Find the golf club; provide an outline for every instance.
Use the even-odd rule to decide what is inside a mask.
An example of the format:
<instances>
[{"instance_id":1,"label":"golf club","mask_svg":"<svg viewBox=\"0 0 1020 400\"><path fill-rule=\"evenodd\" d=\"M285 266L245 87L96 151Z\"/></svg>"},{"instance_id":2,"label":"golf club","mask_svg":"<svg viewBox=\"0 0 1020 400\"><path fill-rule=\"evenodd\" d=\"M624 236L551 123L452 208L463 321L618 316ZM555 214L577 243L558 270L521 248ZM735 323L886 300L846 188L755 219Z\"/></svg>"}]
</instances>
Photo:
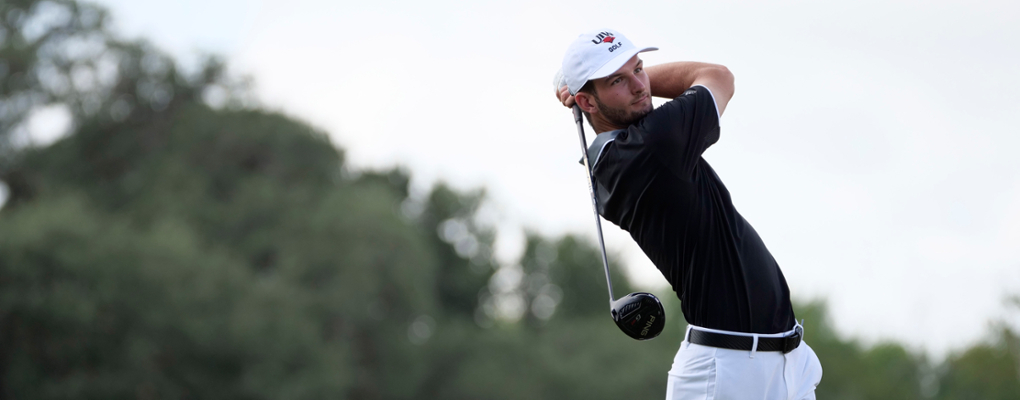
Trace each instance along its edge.
<instances>
[{"instance_id":1,"label":"golf club","mask_svg":"<svg viewBox=\"0 0 1020 400\"><path fill-rule=\"evenodd\" d=\"M588 186L591 197L601 253L608 289L611 315L614 321L623 332L632 338L639 340L646 340L658 337L665 325L665 315L663 307L659 299L651 293L641 292L631 293L619 299L614 299L611 279L601 225L601 220L598 211L593 172L589 164L586 142L583 125L583 113L576 103L572 109L579 136L582 153L582 158L588 180ZM562 87L562 76L559 72L554 79L554 83L557 90Z\"/></svg>"}]
</instances>

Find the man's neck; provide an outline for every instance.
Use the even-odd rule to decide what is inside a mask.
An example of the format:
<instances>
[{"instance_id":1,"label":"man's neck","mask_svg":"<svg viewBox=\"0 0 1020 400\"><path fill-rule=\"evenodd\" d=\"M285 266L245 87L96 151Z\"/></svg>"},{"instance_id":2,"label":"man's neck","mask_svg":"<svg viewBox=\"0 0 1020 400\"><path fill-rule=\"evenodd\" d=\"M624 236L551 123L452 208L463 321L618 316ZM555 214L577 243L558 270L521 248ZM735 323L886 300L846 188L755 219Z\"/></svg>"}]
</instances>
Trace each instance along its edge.
<instances>
[{"instance_id":1,"label":"man's neck","mask_svg":"<svg viewBox=\"0 0 1020 400\"><path fill-rule=\"evenodd\" d=\"M621 127L614 124L608 121L596 118L592 126L596 133L599 134L606 132L623 129L626 129L626 127Z\"/></svg>"}]
</instances>

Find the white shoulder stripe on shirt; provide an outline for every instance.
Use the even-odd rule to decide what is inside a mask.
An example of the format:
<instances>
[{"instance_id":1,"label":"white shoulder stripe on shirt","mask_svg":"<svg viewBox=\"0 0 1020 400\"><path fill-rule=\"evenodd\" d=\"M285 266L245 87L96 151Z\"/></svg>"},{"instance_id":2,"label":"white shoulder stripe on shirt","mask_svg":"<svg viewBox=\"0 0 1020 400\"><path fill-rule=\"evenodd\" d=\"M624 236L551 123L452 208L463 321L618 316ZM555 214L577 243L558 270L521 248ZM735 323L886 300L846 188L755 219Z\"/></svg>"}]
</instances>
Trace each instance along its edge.
<instances>
[{"instance_id":1,"label":"white shoulder stripe on shirt","mask_svg":"<svg viewBox=\"0 0 1020 400\"><path fill-rule=\"evenodd\" d=\"M721 124L721 116L719 113L719 109L713 93L712 93L711 89L704 85L698 84L699 85L694 85L691 87L696 86L700 86L705 88L710 94L712 98L714 106L717 113L717 118L720 122Z\"/></svg>"}]
</instances>

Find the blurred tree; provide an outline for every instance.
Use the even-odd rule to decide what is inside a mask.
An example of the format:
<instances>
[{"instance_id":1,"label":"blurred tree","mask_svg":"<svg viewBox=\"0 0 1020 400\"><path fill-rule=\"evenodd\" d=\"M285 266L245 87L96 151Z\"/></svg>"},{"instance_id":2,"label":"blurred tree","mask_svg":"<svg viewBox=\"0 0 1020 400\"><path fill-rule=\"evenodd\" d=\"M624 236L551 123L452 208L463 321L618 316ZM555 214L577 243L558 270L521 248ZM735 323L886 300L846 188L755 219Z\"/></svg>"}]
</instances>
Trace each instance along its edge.
<instances>
[{"instance_id":1,"label":"blurred tree","mask_svg":"<svg viewBox=\"0 0 1020 400\"><path fill-rule=\"evenodd\" d=\"M0 177L12 188L0 232L0 335L0 397L243 397L247 398L406 397L416 392L423 372L418 345L429 339L438 310L435 275L438 262L428 240L396 214L408 188L379 182L371 172L354 181L342 177L343 156L322 133L277 114L239 108L243 99L221 75L223 66L212 59L196 76L183 77L172 60L145 44L117 41L99 26L101 53L113 57L105 89L78 94L98 101L74 109L73 135L45 148L21 146L16 157L6 158ZM74 2L4 3L4 16L46 14L45 7L89 8ZM40 74L38 66L71 50L32 50L19 74ZM30 301L48 303L79 294L89 313L62 319L64 303L40 308ZM210 109L210 89L226 90L225 110ZM30 94L46 83L36 80L14 88ZM45 102L75 102L71 92L65 97L49 96ZM165 290L186 303L180 306L160 296ZM141 343L139 350L115 348L118 343ZM100 340L91 340L87 329L103 329ZM18 60L5 54L4 63L14 65ZM4 126L24 124L24 115ZM463 219L471 213L451 210ZM62 34L75 36L74 25ZM166 249L168 240L182 245ZM203 295L202 289L223 292ZM164 278L169 286L156 288Z\"/></svg>"},{"instance_id":2,"label":"blurred tree","mask_svg":"<svg viewBox=\"0 0 1020 400\"><path fill-rule=\"evenodd\" d=\"M80 196L66 195L35 202L5 215L0 232L0 398L143 398L168 397L267 398L313 398L342 395L356 367L350 360L350 344L340 341L326 341L306 295L279 280L258 279L237 259L222 250L208 247L192 229L176 220L165 220L146 228L88 206L88 200Z\"/></svg>"},{"instance_id":3,"label":"blurred tree","mask_svg":"<svg viewBox=\"0 0 1020 400\"><path fill-rule=\"evenodd\" d=\"M877 344L868 349L854 340L845 340L839 337L831 323L825 303L821 301L805 303L795 302L794 307L797 317L805 320L805 340L816 353L823 367L823 375L822 380L816 392L818 398L833 399L921 399L923 371L927 365L925 358L909 351L899 344L887 342Z\"/></svg>"},{"instance_id":4,"label":"blurred tree","mask_svg":"<svg viewBox=\"0 0 1020 400\"><path fill-rule=\"evenodd\" d=\"M81 341L86 354L115 354L103 344L148 340L168 346L164 352L191 356L153 362L158 394L199 393L221 397L330 397L351 392L370 399L388 392L414 394L414 351L407 329L422 317L436 314L435 259L425 239L393 212L402 199L391 187L367 181L356 184L339 179L342 158L323 135L283 117L256 111L217 111L192 103L145 124L105 125L87 122L73 135L49 147L25 150L16 170L32 196L3 208L4 219L15 222L33 215L94 215L98 220L92 225L70 218L52 221L53 227L41 223L5 224L1 227L0 290L26 298L47 298L71 295L65 291L19 293L11 284L26 291L53 285L87 288L89 296L108 297L113 310L126 304L148 304L132 299L160 293L139 284L116 285L122 274L101 274L108 262L119 271L197 273L195 279L217 290L216 277L234 268L241 292L278 288L273 301L253 299L251 307L237 298L197 296L193 308L206 310L209 319L196 318L196 312L173 312L157 296L148 312L169 326L149 327L132 312L95 312L94 320L142 327L106 333L107 342ZM48 368L46 358L5 354L10 373L33 369L52 382L63 382L63 375L91 376L91 365L47 335L4 335L4 349L37 348L54 359L73 360L66 368ZM5 332L68 331L69 340L81 340L74 325L39 325L34 322L54 308L23 310L15 302L6 304L0 324ZM161 251L159 239L146 240L146 232L174 226L190 252ZM78 397L101 392L110 381L82 379L53 392L53 397ZM64 251L76 254L78 248L93 249L95 258L10 258L26 252L59 255ZM233 313L248 315L236 335L251 335L250 341L232 337L211 321L234 321ZM28 389L41 386L13 375L8 381L11 395L33 393ZM94 363L114 375L129 374L131 367L101 357ZM49 267L95 272L98 276L70 274L65 281L41 272ZM124 387L98 397L118 397L149 382L124 380ZM175 339L175 330L193 325L207 333ZM123 226L123 235L107 235L105 225ZM179 296L194 298L190 284L181 286ZM81 199L72 213L63 198ZM275 385L289 375L296 386ZM273 334L298 337L274 343ZM277 358L260 362L262 354L280 353ZM216 363L217 348L229 353ZM278 378L259 378L252 373L275 374ZM332 376L346 364L347 375ZM195 371L180 377L173 371ZM102 245L108 239L122 246ZM25 278L17 271L35 271ZM50 235L63 239L55 242L46 240ZM47 376L46 371L67 371ZM292 324L287 318L304 318ZM315 364L325 358L329 365Z\"/></svg>"},{"instance_id":5,"label":"blurred tree","mask_svg":"<svg viewBox=\"0 0 1020 400\"><path fill-rule=\"evenodd\" d=\"M496 234L492 227L479 222L476 217L485 200L485 190L478 190L462 193L456 191L444 183L440 182L433 186L423 201L410 200L405 206L411 209L408 213L430 239L430 247L436 250L438 267L437 278L440 304L442 309L453 317L473 319L478 311L480 293L487 285L497 266L492 252Z\"/></svg>"},{"instance_id":6,"label":"blurred tree","mask_svg":"<svg viewBox=\"0 0 1020 400\"><path fill-rule=\"evenodd\" d=\"M525 320L529 325L537 326L554 315L559 319L595 317L604 318L609 316L608 292L600 249L588 241L573 235L567 235L557 238L546 238L534 233L526 234L524 251L518 263L523 277L511 291L523 296L526 311ZM619 256L609 253L610 270L614 288L614 297L619 298L633 290L622 270L623 266L616 262Z\"/></svg>"},{"instance_id":7,"label":"blurred tree","mask_svg":"<svg viewBox=\"0 0 1020 400\"><path fill-rule=\"evenodd\" d=\"M101 7L72 0L18 0L0 2L0 178L9 186L11 203L31 196L28 185L16 171L18 158L30 144L28 132L29 123L33 117L42 118L40 112L47 110L66 114L71 130L84 123L105 127L118 125L151 126L152 121L164 118L180 105L203 102L218 106L242 107L253 105L247 79L234 79L225 74L223 63L213 56L206 57L199 70L189 74L182 73L174 60L145 41L125 41L109 32L109 14Z\"/></svg>"},{"instance_id":8,"label":"blurred tree","mask_svg":"<svg viewBox=\"0 0 1020 400\"><path fill-rule=\"evenodd\" d=\"M936 399L962 399L1013 400L1020 399L1020 334L1014 330L1016 325L1004 320L991 324L991 340L951 354L940 368L940 377ZM1013 296L1007 300L1013 312L1020 312L1020 296Z\"/></svg>"},{"instance_id":9,"label":"blurred tree","mask_svg":"<svg viewBox=\"0 0 1020 400\"><path fill-rule=\"evenodd\" d=\"M112 58L100 59L108 37L106 30L107 15L101 8L72 1L13 0L0 3L0 99L0 162L7 162L13 155L14 133L26 130L25 123L31 113L41 106L66 102L65 106L77 109L81 113L96 113L100 105L100 98L110 90L109 75L100 73L101 68L105 72L117 65Z\"/></svg>"}]
</instances>

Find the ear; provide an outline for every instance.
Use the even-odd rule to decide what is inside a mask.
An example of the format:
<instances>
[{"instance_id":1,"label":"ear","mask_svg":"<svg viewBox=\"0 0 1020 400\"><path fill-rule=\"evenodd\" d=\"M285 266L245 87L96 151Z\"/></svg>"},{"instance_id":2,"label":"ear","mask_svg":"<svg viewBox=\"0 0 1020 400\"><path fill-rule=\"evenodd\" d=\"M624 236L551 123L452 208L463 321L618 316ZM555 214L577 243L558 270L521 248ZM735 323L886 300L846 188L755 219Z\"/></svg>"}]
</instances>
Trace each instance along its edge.
<instances>
[{"instance_id":1,"label":"ear","mask_svg":"<svg viewBox=\"0 0 1020 400\"><path fill-rule=\"evenodd\" d=\"M576 102L582 110L590 114L595 114L598 112L598 108L595 103L594 96L588 93L582 92L578 92L574 97Z\"/></svg>"}]
</instances>

